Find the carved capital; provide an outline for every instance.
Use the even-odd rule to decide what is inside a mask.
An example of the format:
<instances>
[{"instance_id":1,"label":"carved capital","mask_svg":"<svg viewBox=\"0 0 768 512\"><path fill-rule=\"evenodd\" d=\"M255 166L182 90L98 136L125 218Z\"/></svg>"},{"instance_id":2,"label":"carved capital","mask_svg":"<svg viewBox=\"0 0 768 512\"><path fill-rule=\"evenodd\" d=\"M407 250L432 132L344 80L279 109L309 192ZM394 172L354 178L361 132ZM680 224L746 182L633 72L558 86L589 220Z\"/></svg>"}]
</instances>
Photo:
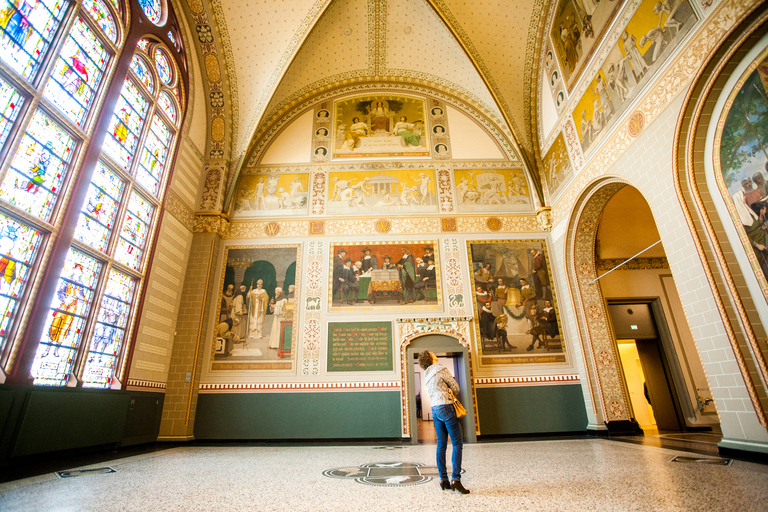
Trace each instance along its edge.
<instances>
[{"instance_id":1,"label":"carved capital","mask_svg":"<svg viewBox=\"0 0 768 512\"><path fill-rule=\"evenodd\" d=\"M221 214L217 215L205 215L197 214L194 219L192 232L197 233L210 233L217 234L222 237L228 236L230 229L230 220Z\"/></svg>"},{"instance_id":2,"label":"carved capital","mask_svg":"<svg viewBox=\"0 0 768 512\"><path fill-rule=\"evenodd\" d=\"M550 231L552 228L552 221L551 206L544 206L536 209L536 219L538 224L542 231Z\"/></svg>"}]
</instances>

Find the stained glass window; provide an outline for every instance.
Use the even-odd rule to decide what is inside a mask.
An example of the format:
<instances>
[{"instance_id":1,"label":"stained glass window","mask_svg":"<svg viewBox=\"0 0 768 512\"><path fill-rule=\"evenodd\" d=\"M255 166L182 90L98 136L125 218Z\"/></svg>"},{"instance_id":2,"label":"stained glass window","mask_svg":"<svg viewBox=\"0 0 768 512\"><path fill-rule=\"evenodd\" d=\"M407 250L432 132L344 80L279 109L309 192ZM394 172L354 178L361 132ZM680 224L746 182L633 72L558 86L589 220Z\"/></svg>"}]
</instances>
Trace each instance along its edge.
<instances>
[{"instance_id":1,"label":"stained glass window","mask_svg":"<svg viewBox=\"0 0 768 512\"><path fill-rule=\"evenodd\" d=\"M0 0L0 58L24 78L29 79L36 71L69 5L69 0Z\"/></svg>"},{"instance_id":2,"label":"stained glass window","mask_svg":"<svg viewBox=\"0 0 768 512\"><path fill-rule=\"evenodd\" d=\"M180 96L179 87L176 87L172 89L173 94L177 101L178 106L179 105L183 104L181 102Z\"/></svg>"},{"instance_id":3,"label":"stained glass window","mask_svg":"<svg viewBox=\"0 0 768 512\"><path fill-rule=\"evenodd\" d=\"M99 162L93 176L88 192L74 235L76 239L100 251L105 251L109 243L110 235L113 228L113 222L119 206L125 184L120 178L103 163Z\"/></svg>"},{"instance_id":4,"label":"stained glass window","mask_svg":"<svg viewBox=\"0 0 768 512\"><path fill-rule=\"evenodd\" d=\"M125 169L128 169L135 151L148 107L148 103L137 87L130 79L126 78L120 97L116 105L109 131L104 141L103 148L104 152Z\"/></svg>"},{"instance_id":5,"label":"stained glass window","mask_svg":"<svg viewBox=\"0 0 768 512\"><path fill-rule=\"evenodd\" d=\"M101 267L100 262L74 249L70 249L61 274L51 306L49 318L43 332L32 369L35 385L49 385L60 386L65 385L71 371L76 349L79 345Z\"/></svg>"},{"instance_id":6,"label":"stained glass window","mask_svg":"<svg viewBox=\"0 0 768 512\"><path fill-rule=\"evenodd\" d=\"M50 100L70 119L79 126L85 118L105 68L108 57L107 53L92 30L86 24L79 16L73 26L58 58L50 80L46 86L43 95Z\"/></svg>"},{"instance_id":7,"label":"stained glass window","mask_svg":"<svg viewBox=\"0 0 768 512\"><path fill-rule=\"evenodd\" d=\"M160 93L157 103L162 110L175 125L177 121L176 109L173 103L173 101L170 97L167 92L164 91Z\"/></svg>"},{"instance_id":8,"label":"stained glass window","mask_svg":"<svg viewBox=\"0 0 768 512\"><path fill-rule=\"evenodd\" d=\"M110 2L114 7L117 12L122 12L119 1L117 0L110 0Z\"/></svg>"},{"instance_id":9,"label":"stained glass window","mask_svg":"<svg viewBox=\"0 0 768 512\"><path fill-rule=\"evenodd\" d=\"M138 55L134 55L131 62L131 69L135 73L137 77L144 86L151 92L154 90L154 86L153 81L148 68L144 61Z\"/></svg>"},{"instance_id":10,"label":"stained glass window","mask_svg":"<svg viewBox=\"0 0 768 512\"><path fill-rule=\"evenodd\" d=\"M149 45L150 45L149 41L145 39L142 39L138 41L137 46L140 50L146 53L148 53Z\"/></svg>"},{"instance_id":11,"label":"stained glass window","mask_svg":"<svg viewBox=\"0 0 768 512\"><path fill-rule=\"evenodd\" d=\"M105 290L97 316L97 320L91 340L85 368L82 378L84 387L108 388L111 383L117 356L124 340L136 283L135 279L113 269L106 284Z\"/></svg>"},{"instance_id":12,"label":"stained glass window","mask_svg":"<svg viewBox=\"0 0 768 512\"><path fill-rule=\"evenodd\" d=\"M178 48L178 44L172 32L173 31L168 31L167 36L172 43Z\"/></svg>"},{"instance_id":13,"label":"stained glass window","mask_svg":"<svg viewBox=\"0 0 768 512\"><path fill-rule=\"evenodd\" d=\"M147 17L152 23L158 26L161 26L162 14L161 5L159 0L139 0L139 3Z\"/></svg>"},{"instance_id":14,"label":"stained glass window","mask_svg":"<svg viewBox=\"0 0 768 512\"><path fill-rule=\"evenodd\" d=\"M111 41L116 42L117 38L117 31L113 20L106 5L100 0L83 0L83 7L98 25ZM115 6L119 11L119 6L115 5Z\"/></svg>"},{"instance_id":15,"label":"stained glass window","mask_svg":"<svg viewBox=\"0 0 768 512\"><path fill-rule=\"evenodd\" d=\"M19 299L28 281L27 277L30 265L40 245L42 233L24 225L0 213L0 351L4 348L7 334L16 313Z\"/></svg>"},{"instance_id":16,"label":"stained glass window","mask_svg":"<svg viewBox=\"0 0 768 512\"><path fill-rule=\"evenodd\" d=\"M33 116L5 178L0 186L0 198L41 219L48 220L60 191L59 187L65 176L67 166L76 142L62 128L38 109Z\"/></svg>"},{"instance_id":17,"label":"stained glass window","mask_svg":"<svg viewBox=\"0 0 768 512\"><path fill-rule=\"evenodd\" d=\"M16 90L0 78L0 147L3 146L11 128L20 110L22 99Z\"/></svg>"},{"instance_id":18,"label":"stained glass window","mask_svg":"<svg viewBox=\"0 0 768 512\"><path fill-rule=\"evenodd\" d=\"M171 138L170 130L157 114L154 114L150 131L146 137L142 155L139 167L136 173L136 181L147 190L153 194L157 195L164 168L165 161L168 154L168 148Z\"/></svg>"},{"instance_id":19,"label":"stained glass window","mask_svg":"<svg viewBox=\"0 0 768 512\"><path fill-rule=\"evenodd\" d=\"M149 225L152 218L154 207L146 200L134 191L130 198L114 257L117 261L139 272L147 238Z\"/></svg>"},{"instance_id":20,"label":"stained glass window","mask_svg":"<svg viewBox=\"0 0 768 512\"><path fill-rule=\"evenodd\" d=\"M154 54L155 59L156 69L161 80L164 84L169 85L172 83L173 75L172 68L168 59L164 52L160 48L156 48Z\"/></svg>"}]
</instances>

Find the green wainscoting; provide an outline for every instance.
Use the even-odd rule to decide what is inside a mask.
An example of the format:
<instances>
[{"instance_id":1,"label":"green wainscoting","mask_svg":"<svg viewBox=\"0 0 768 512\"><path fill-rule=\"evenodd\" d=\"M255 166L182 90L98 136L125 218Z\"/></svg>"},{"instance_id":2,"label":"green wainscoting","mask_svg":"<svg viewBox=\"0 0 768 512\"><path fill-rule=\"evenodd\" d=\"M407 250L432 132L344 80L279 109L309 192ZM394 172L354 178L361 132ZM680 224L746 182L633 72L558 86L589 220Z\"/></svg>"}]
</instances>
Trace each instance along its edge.
<instances>
[{"instance_id":1,"label":"green wainscoting","mask_svg":"<svg viewBox=\"0 0 768 512\"><path fill-rule=\"evenodd\" d=\"M550 385L515 387L482 388L476 389L479 423L481 435L505 435L568 432L586 432L588 421L581 386L577 384L571 385Z\"/></svg>"},{"instance_id":2,"label":"green wainscoting","mask_svg":"<svg viewBox=\"0 0 768 512\"><path fill-rule=\"evenodd\" d=\"M218 439L245 440L303 439L401 438L400 413L400 392L365 392L263 393L199 394L197 403L194 434L197 440Z\"/></svg>"}]
</instances>

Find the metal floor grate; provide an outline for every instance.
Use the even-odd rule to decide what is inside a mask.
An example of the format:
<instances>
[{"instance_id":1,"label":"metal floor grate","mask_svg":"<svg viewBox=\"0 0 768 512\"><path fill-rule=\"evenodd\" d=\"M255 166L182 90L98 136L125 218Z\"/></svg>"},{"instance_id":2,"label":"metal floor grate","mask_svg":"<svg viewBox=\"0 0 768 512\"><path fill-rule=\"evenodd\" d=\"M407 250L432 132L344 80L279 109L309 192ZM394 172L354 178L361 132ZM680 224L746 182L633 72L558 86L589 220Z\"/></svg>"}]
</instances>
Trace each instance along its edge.
<instances>
[{"instance_id":1,"label":"metal floor grate","mask_svg":"<svg viewBox=\"0 0 768 512\"><path fill-rule=\"evenodd\" d=\"M101 468L78 469L72 470L58 471L54 473L60 478L69 478L81 476L91 474L99 474L116 473L117 471L110 467L99 467Z\"/></svg>"},{"instance_id":2,"label":"metal floor grate","mask_svg":"<svg viewBox=\"0 0 768 512\"><path fill-rule=\"evenodd\" d=\"M670 462L687 463L703 464L716 465L723 465L728 466L732 464L732 459L723 458L705 457L676 456L670 460Z\"/></svg>"}]
</instances>

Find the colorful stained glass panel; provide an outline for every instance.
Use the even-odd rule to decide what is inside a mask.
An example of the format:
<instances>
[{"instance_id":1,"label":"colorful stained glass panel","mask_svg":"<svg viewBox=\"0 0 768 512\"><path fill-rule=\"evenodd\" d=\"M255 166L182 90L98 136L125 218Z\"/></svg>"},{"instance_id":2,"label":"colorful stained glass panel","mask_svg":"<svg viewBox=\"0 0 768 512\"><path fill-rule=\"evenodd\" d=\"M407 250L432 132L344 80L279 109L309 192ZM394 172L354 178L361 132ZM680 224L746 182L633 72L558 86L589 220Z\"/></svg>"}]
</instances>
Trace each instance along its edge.
<instances>
[{"instance_id":1,"label":"colorful stained glass panel","mask_svg":"<svg viewBox=\"0 0 768 512\"><path fill-rule=\"evenodd\" d=\"M0 147L3 146L14 122L18 115L23 100L17 91L0 78Z\"/></svg>"},{"instance_id":2,"label":"colorful stained glass panel","mask_svg":"<svg viewBox=\"0 0 768 512\"><path fill-rule=\"evenodd\" d=\"M148 103L137 87L130 79L126 78L121 94L118 100L110 127L102 148L106 154L112 157L114 161L127 170L135 153L138 141L148 108Z\"/></svg>"},{"instance_id":3,"label":"colorful stained glass panel","mask_svg":"<svg viewBox=\"0 0 768 512\"><path fill-rule=\"evenodd\" d=\"M86 11L112 42L116 42L117 38L117 32L115 24L109 11L105 4L100 0L83 0L83 6ZM119 7L116 4L115 6L119 11Z\"/></svg>"},{"instance_id":4,"label":"colorful stained glass panel","mask_svg":"<svg viewBox=\"0 0 768 512\"><path fill-rule=\"evenodd\" d=\"M83 387L108 388L112 380L117 355L125 338L125 331L136 284L135 279L113 269L110 274L97 316L97 321L91 341L85 369L83 375Z\"/></svg>"},{"instance_id":5,"label":"colorful stained glass panel","mask_svg":"<svg viewBox=\"0 0 768 512\"><path fill-rule=\"evenodd\" d=\"M169 85L171 84L173 77L173 72L169 61L164 51L159 48L156 48L154 53L156 69L161 80L164 84Z\"/></svg>"},{"instance_id":6,"label":"colorful stained glass panel","mask_svg":"<svg viewBox=\"0 0 768 512\"><path fill-rule=\"evenodd\" d=\"M25 79L31 78L37 69L69 5L69 0L0 0L0 58Z\"/></svg>"},{"instance_id":7,"label":"colorful stained glass panel","mask_svg":"<svg viewBox=\"0 0 768 512\"><path fill-rule=\"evenodd\" d=\"M51 78L45 88L43 95L50 100L71 120L80 126L85 118L102 77L109 56L95 34L79 16L73 26L58 58Z\"/></svg>"},{"instance_id":8,"label":"colorful stained glass panel","mask_svg":"<svg viewBox=\"0 0 768 512\"><path fill-rule=\"evenodd\" d=\"M142 156L139 167L136 174L136 180L140 185L153 194L157 195L164 168L165 163L168 153L168 148L172 133L156 113L153 117L151 128L145 140Z\"/></svg>"},{"instance_id":9,"label":"colorful stained glass panel","mask_svg":"<svg viewBox=\"0 0 768 512\"><path fill-rule=\"evenodd\" d=\"M139 0L139 3L147 17L154 25L160 26L162 19L162 12L161 5L159 0Z\"/></svg>"},{"instance_id":10,"label":"colorful stained glass panel","mask_svg":"<svg viewBox=\"0 0 768 512\"><path fill-rule=\"evenodd\" d=\"M133 192L128 204L127 210L114 256L117 261L139 272L147 238L149 225L155 208L146 200L137 193Z\"/></svg>"},{"instance_id":11,"label":"colorful stained glass panel","mask_svg":"<svg viewBox=\"0 0 768 512\"><path fill-rule=\"evenodd\" d=\"M0 351L4 348L7 334L17 311L18 301L28 282L27 277L30 266L38 250L42 236L40 232L28 227L5 215L0 214Z\"/></svg>"},{"instance_id":12,"label":"colorful stained glass panel","mask_svg":"<svg viewBox=\"0 0 768 512\"><path fill-rule=\"evenodd\" d=\"M154 91L154 86L152 77L146 64L142 58L137 55L134 55L131 61L130 67L140 81L150 92Z\"/></svg>"},{"instance_id":13,"label":"colorful stained glass panel","mask_svg":"<svg viewBox=\"0 0 768 512\"><path fill-rule=\"evenodd\" d=\"M167 92L164 91L160 93L157 103L162 110L175 125L177 123L177 119L176 108L170 96Z\"/></svg>"},{"instance_id":14,"label":"colorful stained glass panel","mask_svg":"<svg viewBox=\"0 0 768 512\"><path fill-rule=\"evenodd\" d=\"M66 174L66 170L75 145L74 140L58 125L38 109L33 116L5 178L0 186L0 198L41 219L48 221L60 191L59 187Z\"/></svg>"},{"instance_id":15,"label":"colorful stained glass panel","mask_svg":"<svg viewBox=\"0 0 768 512\"><path fill-rule=\"evenodd\" d=\"M142 39L138 41L137 46L140 50L146 53L148 52L149 46L150 45L149 41L145 39Z\"/></svg>"},{"instance_id":16,"label":"colorful stained glass panel","mask_svg":"<svg viewBox=\"0 0 768 512\"><path fill-rule=\"evenodd\" d=\"M65 385L70 374L75 353L81 339L86 318L91 305L101 266L100 262L74 249L70 249L59 280L56 293L51 304L50 314L43 333L32 368L35 385L47 385L60 386Z\"/></svg>"},{"instance_id":17,"label":"colorful stained glass panel","mask_svg":"<svg viewBox=\"0 0 768 512\"><path fill-rule=\"evenodd\" d=\"M93 176L86 200L81 212L74 235L76 239L100 251L106 251L113 226L113 222L119 206L125 184L122 180L103 163L99 162Z\"/></svg>"}]
</instances>

